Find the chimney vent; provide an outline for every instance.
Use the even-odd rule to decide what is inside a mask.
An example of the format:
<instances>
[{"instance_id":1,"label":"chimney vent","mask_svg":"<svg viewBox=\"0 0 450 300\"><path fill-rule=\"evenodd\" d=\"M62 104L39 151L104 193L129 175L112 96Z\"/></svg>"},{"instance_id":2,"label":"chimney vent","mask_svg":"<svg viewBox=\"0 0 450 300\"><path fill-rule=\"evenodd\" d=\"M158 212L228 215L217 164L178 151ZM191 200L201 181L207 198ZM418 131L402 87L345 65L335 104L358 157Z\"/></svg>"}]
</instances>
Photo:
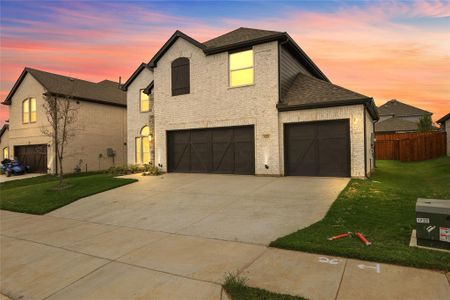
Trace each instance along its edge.
<instances>
[{"instance_id":1,"label":"chimney vent","mask_svg":"<svg viewBox=\"0 0 450 300\"><path fill-rule=\"evenodd\" d=\"M120 90L121 88L121 76L119 76L119 83L118 86Z\"/></svg>"}]
</instances>

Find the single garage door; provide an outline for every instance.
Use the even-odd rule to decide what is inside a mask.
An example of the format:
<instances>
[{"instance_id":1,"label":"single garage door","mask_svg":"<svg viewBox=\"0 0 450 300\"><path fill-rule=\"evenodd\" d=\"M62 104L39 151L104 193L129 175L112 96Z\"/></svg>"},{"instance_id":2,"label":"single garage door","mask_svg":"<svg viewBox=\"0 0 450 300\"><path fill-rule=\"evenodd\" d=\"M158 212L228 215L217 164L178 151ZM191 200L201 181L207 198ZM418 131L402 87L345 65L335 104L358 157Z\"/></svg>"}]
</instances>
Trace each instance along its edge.
<instances>
[{"instance_id":1,"label":"single garage door","mask_svg":"<svg viewBox=\"0 0 450 300\"><path fill-rule=\"evenodd\" d=\"M350 177L350 147L349 120L334 120L332 121L326 121L286 124L284 125L285 171L286 175L307 176L319 176Z\"/></svg>"},{"instance_id":2,"label":"single garage door","mask_svg":"<svg viewBox=\"0 0 450 300\"><path fill-rule=\"evenodd\" d=\"M47 171L47 145L43 144L41 145L37 145L15 146L14 149L14 156L21 162L31 168L31 172L35 172L46 173Z\"/></svg>"},{"instance_id":3,"label":"single garage door","mask_svg":"<svg viewBox=\"0 0 450 300\"><path fill-rule=\"evenodd\" d=\"M254 126L245 126L243 127L230 127L173 131L167 131L168 171L171 172L215 173L228 174L255 174Z\"/></svg>"}]
</instances>

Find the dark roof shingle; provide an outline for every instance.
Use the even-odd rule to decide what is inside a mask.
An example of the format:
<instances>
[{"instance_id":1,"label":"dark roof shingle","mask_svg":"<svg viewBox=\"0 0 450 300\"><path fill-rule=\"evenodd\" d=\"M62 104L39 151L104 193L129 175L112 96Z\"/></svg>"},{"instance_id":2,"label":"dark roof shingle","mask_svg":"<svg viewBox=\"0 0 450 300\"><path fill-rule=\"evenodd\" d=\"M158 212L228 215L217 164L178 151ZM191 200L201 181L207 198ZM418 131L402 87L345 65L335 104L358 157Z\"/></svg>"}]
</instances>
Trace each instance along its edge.
<instances>
[{"instance_id":1,"label":"dark roof shingle","mask_svg":"<svg viewBox=\"0 0 450 300\"><path fill-rule=\"evenodd\" d=\"M409 131L416 131L418 127L417 123L416 123L398 118L390 118L380 122L375 123L375 132L390 132Z\"/></svg>"},{"instance_id":2,"label":"dark roof shingle","mask_svg":"<svg viewBox=\"0 0 450 300\"><path fill-rule=\"evenodd\" d=\"M4 102L6 104L10 104L11 98L21 81L27 73L31 74L44 88L48 93L67 96L82 100L113 105L126 106L126 92L119 89L118 84L112 81L106 80L96 83L61 75L30 68L25 68L17 82Z\"/></svg>"},{"instance_id":3,"label":"dark roof shingle","mask_svg":"<svg viewBox=\"0 0 450 300\"><path fill-rule=\"evenodd\" d=\"M378 119L377 111L372 98L352 91L326 81L301 73L299 73L294 80L286 94L281 100L281 103L277 105L280 110L301 109L338 106L360 104L365 104L371 114L372 118L376 120Z\"/></svg>"},{"instance_id":4,"label":"dark roof shingle","mask_svg":"<svg viewBox=\"0 0 450 300\"><path fill-rule=\"evenodd\" d=\"M207 48L214 48L223 47L243 42L245 42L257 39L264 38L271 36L283 34L283 32L265 30L248 28L241 27L237 29L214 38L203 43Z\"/></svg>"},{"instance_id":5,"label":"dark roof shingle","mask_svg":"<svg viewBox=\"0 0 450 300\"><path fill-rule=\"evenodd\" d=\"M380 116L390 115L399 117L404 116L414 116L431 115L432 113L413 106L406 104L395 99L393 99L388 101L379 107L378 108Z\"/></svg>"}]
</instances>

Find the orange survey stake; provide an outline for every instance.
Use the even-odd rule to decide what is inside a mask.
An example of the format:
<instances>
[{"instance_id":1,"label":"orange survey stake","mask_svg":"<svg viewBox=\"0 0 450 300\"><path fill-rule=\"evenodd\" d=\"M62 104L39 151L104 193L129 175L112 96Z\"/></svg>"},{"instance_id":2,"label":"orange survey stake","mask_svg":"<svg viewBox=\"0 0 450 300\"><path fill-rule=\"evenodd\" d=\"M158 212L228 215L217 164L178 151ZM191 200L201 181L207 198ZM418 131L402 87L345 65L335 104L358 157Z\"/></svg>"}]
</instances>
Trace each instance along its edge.
<instances>
[{"instance_id":1,"label":"orange survey stake","mask_svg":"<svg viewBox=\"0 0 450 300\"><path fill-rule=\"evenodd\" d=\"M371 241L370 243L360 232L356 232L355 235L367 246L371 245Z\"/></svg>"},{"instance_id":2,"label":"orange survey stake","mask_svg":"<svg viewBox=\"0 0 450 300\"><path fill-rule=\"evenodd\" d=\"M328 240L334 240L350 236L351 234L351 232L347 232L349 233L342 234L328 238Z\"/></svg>"}]
</instances>

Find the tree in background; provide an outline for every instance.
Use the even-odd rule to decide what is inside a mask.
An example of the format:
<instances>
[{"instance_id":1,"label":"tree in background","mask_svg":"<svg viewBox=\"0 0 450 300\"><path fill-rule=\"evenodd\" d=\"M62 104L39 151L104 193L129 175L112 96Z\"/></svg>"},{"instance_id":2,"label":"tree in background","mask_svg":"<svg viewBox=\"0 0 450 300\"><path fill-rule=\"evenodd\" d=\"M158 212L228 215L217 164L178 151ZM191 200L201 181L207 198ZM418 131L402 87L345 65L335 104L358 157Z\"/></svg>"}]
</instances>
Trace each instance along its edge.
<instances>
[{"instance_id":1,"label":"tree in background","mask_svg":"<svg viewBox=\"0 0 450 300\"><path fill-rule=\"evenodd\" d=\"M64 182L63 163L65 146L67 145L71 138L75 136L76 129L75 125L77 118L78 108L74 101L69 96L65 96L50 94L45 94L44 97L44 105L43 105L50 127L45 127L41 130L44 135L49 137L52 139L57 159L57 171L59 179L59 187L61 190L64 186Z\"/></svg>"},{"instance_id":2,"label":"tree in background","mask_svg":"<svg viewBox=\"0 0 450 300\"><path fill-rule=\"evenodd\" d=\"M425 115L419 120L418 127L418 131L423 132L427 131L431 131L433 129L431 116L429 115Z\"/></svg>"}]
</instances>

